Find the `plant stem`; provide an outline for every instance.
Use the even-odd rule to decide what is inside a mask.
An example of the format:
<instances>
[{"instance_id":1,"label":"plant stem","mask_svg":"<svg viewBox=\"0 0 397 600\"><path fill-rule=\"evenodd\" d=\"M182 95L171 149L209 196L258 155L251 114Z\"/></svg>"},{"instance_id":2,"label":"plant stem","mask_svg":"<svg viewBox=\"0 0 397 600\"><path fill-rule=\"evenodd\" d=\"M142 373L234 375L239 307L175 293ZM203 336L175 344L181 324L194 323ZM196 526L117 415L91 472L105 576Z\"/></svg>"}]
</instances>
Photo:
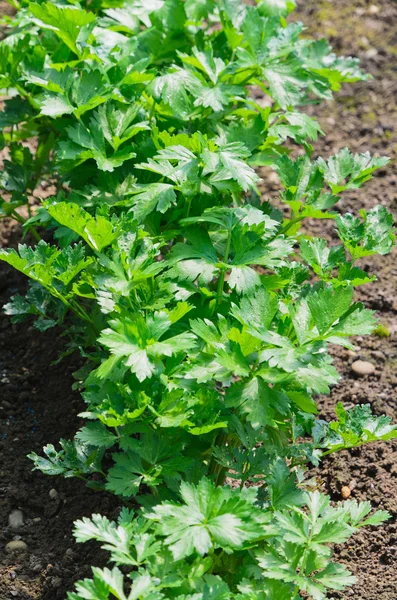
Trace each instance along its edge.
<instances>
[{"instance_id":1,"label":"plant stem","mask_svg":"<svg viewBox=\"0 0 397 600\"><path fill-rule=\"evenodd\" d=\"M27 220L14 210L11 214L10 216L15 220L21 224L24 225L26 224ZM35 227L31 226L30 225L28 230L29 230L37 242L41 241L42 239Z\"/></svg>"},{"instance_id":2,"label":"plant stem","mask_svg":"<svg viewBox=\"0 0 397 600\"><path fill-rule=\"evenodd\" d=\"M190 215L191 207L193 198L194 197L190 196L187 203L187 212L186 217L187 219Z\"/></svg>"},{"instance_id":3,"label":"plant stem","mask_svg":"<svg viewBox=\"0 0 397 600\"><path fill-rule=\"evenodd\" d=\"M218 282L217 293L216 304L216 308L221 304L222 300L225 277L226 271L224 267L221 271ZM227 263L229 256L231 244L231 230L228 236L223 262Z\"/></svg>"},{"instance_id":4,"label":"plant stem","mask_svg":"<svg viewBox=\"0 0 397 600\"><path fill-rule=\"evenodd\" d=\"M296 224L303 220L305 218L302 216L298 216L300 217L292 218L289 222L289 223L282 228L277 235L284 234L292 227Z\"/></svg>"}]
</instances>

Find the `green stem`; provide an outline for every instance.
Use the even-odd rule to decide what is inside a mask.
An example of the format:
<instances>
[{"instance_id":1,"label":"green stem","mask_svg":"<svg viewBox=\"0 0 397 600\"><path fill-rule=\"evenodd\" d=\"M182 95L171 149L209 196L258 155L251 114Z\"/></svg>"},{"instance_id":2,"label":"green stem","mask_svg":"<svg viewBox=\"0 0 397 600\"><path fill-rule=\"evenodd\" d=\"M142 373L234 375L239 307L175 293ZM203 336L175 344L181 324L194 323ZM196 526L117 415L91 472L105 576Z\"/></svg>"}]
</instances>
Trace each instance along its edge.
<instances>
[{"instance_id":1,"label":"green stem","mask_svg":"<svg viewBox=\"0 0 397 600\"><path fill-rule=\"evenodd\" d=\"M305 218L302 216L298 217L297 217L290 220L287 225L282 228L277 235L284 234L292 227L296 224L302 221Z\"/></svg>"},{"instance_id":2,"label":"green stem","mask_svg":"<svg viewBox=\"0 0 397 600\"><path fill-rule=\"evenodd\" d=\"M217 293L216 304L216 308L221 304L222 300L226 270L227 269L222 269L218 282ZM223 262L227 263L229 256L231 244L231 232L229 232Z\"/></svg>"},{"instance_id":3,"label":"green stem","mask_svg":"<svg viewBox=\"0 0 397 600\"><path fill-rule=\"evenodd\" d=\"M65 301L68 303L70 309L81 318L90 324L95 333L96 337L100 333L96 326L83 307L74 300L72 300L72 302Z\"/></svg>"},{"instance_id":4,"label":"green stem","mask_svg":"<svg viewBox=\"0 0 397 600\"><path fill-rule=\"evenodd\" d=\"M194 197L190 196L187 203L187 212L186 217L187 219L190 215L191 207L193 198Z\"/></svg>"},{"instance_id":5,"label":"green stem","mask_svg":"<svg viewBox=\"0 0 397 600\"><path fill-rule=\"evenodd\" d=\"M222 467L217 462L212 454L209 464L208 469L208 475L216 475L218 476L220 471ZM228 440L228 436L226 432L221 432L216 436L215 441L213 445L217 447L225 446Z\"/></svg>"},{"instance_id":6,"label":"green stem","mask_svg":"<svg viewBox=\"0 0 397 600\"><path fill-rule=\"evenodd\" d=\"M14 210L11 214L10 216L15 220L21 224L24 225L26 224L27 220ZM29 226L29 230L37 242L41 241L42 239L35 227L31 226Z\"/></svg>"},{"instance_id":7,"label":"green stem","mask_svg":"<svg viewBox=\"0 0 397 600\"><path fill-rule=\"evenodd\" d=\"M33 191L37 186L41 177L42 172L45 165L48 160L51 151L54 145L55 139L55 135L53 131L50 131L44 144L40 144L36 152L35 163L35 174L34 178L31 183L31 190Z\"/></svg>"},{"instance_id":8,"label":"green stem","mask_svg":"<svg viewBox=\"0 0 397 600\"><path fill-rule=\"evenodd\" d=\"M245 78L240 82L237 84L243 86L250 81L252 77L256 76L257 72L257 69L254 69L252 73L251 73Z\"/></svg>"},{"instance_id":9,"label":"green stem","mask_svg":"<svg viewBox=\"0 0 397 600\"><path fill-rule=\"evenodd\" d=\"M20 95L25 98L34 109L40 111L41 109L40 105L36 102L28 92L20 85L14 82L14 86L17 90Z\"/></svg>"}]
</instances>

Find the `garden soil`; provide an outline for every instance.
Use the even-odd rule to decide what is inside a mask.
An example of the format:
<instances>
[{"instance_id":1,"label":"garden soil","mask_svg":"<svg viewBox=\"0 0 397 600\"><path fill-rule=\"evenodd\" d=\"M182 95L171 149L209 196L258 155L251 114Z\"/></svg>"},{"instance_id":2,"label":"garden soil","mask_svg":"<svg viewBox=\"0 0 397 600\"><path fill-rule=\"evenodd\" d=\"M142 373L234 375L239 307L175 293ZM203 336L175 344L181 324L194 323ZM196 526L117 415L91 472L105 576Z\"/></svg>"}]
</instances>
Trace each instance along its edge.
<instances>
[{"instance_id":1,"label":"garden soil","mask_svg":"<svg viewBox=\"0 0 397 600\"><path fill-rule=\"evenodd\" d=\"M12 325L6 315L0 314L0 600L53 600L64 599L76 580L90 575L90 565L104 565L107 555L94 544L76 545L72 536L73 520L99 512L113 518L119 511L118 500L106 494L87 490L82 482L72 479L50 478L31 470L31 463L25 456L31 451L40 452L45 443L57 444L59 438L70 438L83 423L77 415L84 408L79 393L71 391L73 373L80 365L78 356L70 356L55 364L66 343L58 330L39 333L30 326ZM346 146L357 152L369 151L392 157L393 161L362 189L345 193L340 209L356 213L361 208L382 204L397 213L397 3L393 0L351 0L301 0L298 15L308 27L308 34L329 39L337 52L360 57L364 68L373 75L373 80L344 87L336 100L308 110L318 118L327 136L316 145L316 153L327 156ZM357 576L357 584L343 594L332 594L334 599L351 598L359 600L397 600L397 441L389 443L375 444L328 457L314 474L318 478L319 486L335 500L342 500L342 487L348 487L353 499L370 501L375 507L388 510L393 516L386 525L356 534L346 545L334 548L338 557ZM336 404L341 400L347 407L368 402L377 414L385 413L397 421L397 249L390 256L362 260L362 266L377 275L377 282L358 289L357 296L367 307L376 310L386 336L356 337L356 351L335 350L335 363L343 377L329 397L320 398L321 416L332 420ZM5 265L0 264L0 305L6 303L12 294L23 292L26 281ZM21 230L3 221L0 225L0 247L15 247L21 238ZM275 197L278 184L276 176L263 171L263 199ZM332 222L321 221L307 225L311 233L322 235L325 228L330 241L336 240ZM355 375L351 365L359 359L370 362L376 368L372 374L362 377ZM21 540L27 545L26 551L19 554L6 554L5 547L10 540ZM9 516L15 509L23 512L23 524L15 528L9 527Z\"/></svg>"}]
</instances>

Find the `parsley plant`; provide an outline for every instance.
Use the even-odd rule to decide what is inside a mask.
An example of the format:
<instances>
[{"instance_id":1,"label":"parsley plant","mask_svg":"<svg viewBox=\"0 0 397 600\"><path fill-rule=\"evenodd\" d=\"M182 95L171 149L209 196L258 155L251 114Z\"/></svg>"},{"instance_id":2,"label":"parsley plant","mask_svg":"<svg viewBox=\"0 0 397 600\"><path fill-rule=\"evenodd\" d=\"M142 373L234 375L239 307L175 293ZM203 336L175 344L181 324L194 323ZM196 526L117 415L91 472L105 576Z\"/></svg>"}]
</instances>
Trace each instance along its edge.
<instances>
[{"instance_id":1,"label":"parsley plant","mask_svg":"<svg viewBox=\"0 0 397 600\"><path fill-rule=\"evenodd\" d=\"M337 205L344 191L361 187L388 159L342 150L332 157L313 159L313 142L323 133L318 122L301 110L305 105L331 98L343 83L366 79L355 58L335 56L326 41L302 37L303 25L286 19L294 7L292 0L259 0L254 7L237 0L60 0L56 2L12 0L18 10L0 47L0 85L7 98L0 116L2 143L10 153L0 180L3 191L0 215L14 218L36 237L36 245L0 251L0 258L33 280L26 296L15 296L5 309L17 323L32 315L39 331L61 324L69 332L69 351L79 349L86 361L75 380L86 402L85 425L73 439L44 447L44 456L30 455L36 467L45 473L84 478L89 486L114 492L128 503L115 524L99 514L76 523L76 541L99 540L110 553L113 569L93 569L93 579L79 582L69 600L163 600L297 600L302 595L318 600L355 582L345 567L332 561L330 544L345 542L359 527L378 524L389 516L383 510L372 514L370 504L348 501L334 505L304 476L307 468L331 452L397 436L397 428L385 417L374 416L366 405L347 410L339 404L334 422L319 420L316 395L327 394L339 378L328 351L329 343L352 348L350 336L369 334L377 327L373 312L354 300L354 288L376 279L357 265L359 258L389 252L394 242L392 216L381 206L358 215L342 214ZM261 200L259 189L263 167L275 169L281 182L278 206ZM300 228L306 219L333 219L339 243L334 246ZM57 191L32 209L33 193L43 180Z\"/></svg>"}]
</instances>

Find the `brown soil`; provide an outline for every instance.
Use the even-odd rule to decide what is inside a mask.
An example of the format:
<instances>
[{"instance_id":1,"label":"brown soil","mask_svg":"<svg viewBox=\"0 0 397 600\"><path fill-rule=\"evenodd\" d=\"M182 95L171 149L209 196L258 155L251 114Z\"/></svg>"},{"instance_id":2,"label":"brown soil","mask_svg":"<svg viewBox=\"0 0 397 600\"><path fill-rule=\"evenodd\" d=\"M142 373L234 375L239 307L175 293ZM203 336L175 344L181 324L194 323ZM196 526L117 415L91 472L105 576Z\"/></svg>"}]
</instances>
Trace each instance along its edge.
<instances>
[{"instance_id":1,"label":"brown soil","mask_svg":"<svg viewBox=\"0 0 397 600\"><path fill-rule=\"evenodd\" d=\"M64 346L60 331L39 334L32 327L11 325L7 316L0 316L0 513L0 600L55 600L64 598L76 579L89 575L89 565L103 563L106 555L94 544L75 545L71 533L74 520L95 511L113 516L117 511L117 498L88 490L79 481L45 477L39 473L31 473L31 464L25 455L31 451L41 452L42 445L72 436L81 424L77 415L83 407L79 395L71 391L72 373L78 366L78 357L70 357L55 365L50 365ZM313 36L329 38L337 52L359 56L364 66L374 77L372 81L345 87L335 101L310 110L319 120L328 137L318 143L316 151L326 157L346 145L356 152L370 151L391 156L395 160L363 188L345 194L342 208L353 212L381 204L397 211L397 110L395 104L397 93L397 3L393 0L351 0L301 0L298 15L305 23ZM326 491L336 500L341 499L341 489L345 484L352 487L352 498L370 500L374 506L391 511L392 519L383 527L357 534L350 543L336 549L339 557L359 579L357 585L343 595L333 594L334 598L352 597L358 600L397 600L397 441L392 443L372 445L329 457L319 471ZM357 295L368 307L377 310L380 321L389 329L390 337L372 337L356 338L357 350L355 356L344 350L335 352L336 364L343 376L341 383L333 389L331 396L320 399L322 416L332 419L336 402L343 401L345 405L369 402L377 413L386 413L397 421L397 296L396 292L397 250L389 256L363 261L364 265L378 276L377 283L359 288ZM1 263L0 268L0 306L26 285L24 279ZM359 357L376 365L375 374L363 379L355 379L350 364ZM20 240L20 231L3 222L0 226L0 245L13 246ZM16 537L26 542L29 551L20 555L8 555L3 550L6 543ZM19 530L11 530L7 525L10 512L18 508L23 511L25 522ZM334 238L332 222L313 225L313 231L323 235L324 226L330 238ZM267 197L279 186L273 178L264 182L264 193ZM59 495L52 500L49 493L53 487Z\"/></svg>"},{"instance_id":2,"label":"brown soil","mask_svg":"<svg viewBox=\"0 0 397 600\"><path fill-rule=\"evenodd\" d=\"M345 2L345 0L311 0L301 4L299 16L309 27L309 33L317 37L327 36L336 52L360 57L364 68L373 75L372 81L346 86L335 101L314 109L312 113L318 117L327 135L316 147L317 153L327 156L346 146L356 152L369 152L391 156L392 162L360 190L355 190L345 194L342 209L357 213L359 209L382 204L397 215L397 197L397 3L391 0ZM351 542L337 549L339 557L358 578L358 584L343 594L333 594L334 598L351 597L362 600L397 600L397 441L390 443L374 444L330 457L322 464L320 471L326 489L334 499L341 499L341 488L345 485L353 487L351 497L360 500L370 500L374 507L388 510L392 516L388 524L355 535ZM356 338L357 350L355 357L345 350L336 352L336 365L343 377L342 382L332 390L331 396L321 399L322 415L332 419L335 405L341 401L346 405L369 402L376 413L385 413L397 421L397 297L396 293L397 247L390 256L364 259L361 266L377 275L377 282L358 289L357 296L367 307L377 311L380 320L391 332L390 338L368 337ZM375 373L366 379L355 379L351 369L352 362L358 358L372 362L376 367ZM327 223L328 237L334 237L332 221ZM323 229L324 223L317 222L318 233Z\"/></svg>"},{"instance_id":3,"label":"brown soil","mask_svg":"<svg viewBox=\"0 0 397 600\"><path fill-rule=\"evenodd\" d=\"M95 493L78 480L47 477L38 472L31 473L32 462L25 457L31 450L41 454L43 445L50 443L57 445L60 438L70 439L83 423L77 416L84 406L79 394L71 391L73 380L72 374L79 366L78 355L66 358L61 363L52 364L65 346L60 331L51 330L42 334L30 326L12 325L6 315L0 313L0 452L1 460L0 471L0 600L53 600L65 598L66 590L71 590L76 579L90 575L90 564L104 563L105 557L96 544L76 545L72 539L73 520L98 512L113 516L117 514L118 500L110 495ZM0 305L4 304L11 294L23 292L26 284L25 279L2 262L0 268ZM21 233L3 222L0 237L0 245L14 246ZM22 555L8 554L4 550L6 543L14 539L23 539L29 550ZM18 529L8 528L8 516L15 508L23 511L24 525ZM54 488L58 496L52 500L50 493Z\"/></svg>"}]
</instances>

